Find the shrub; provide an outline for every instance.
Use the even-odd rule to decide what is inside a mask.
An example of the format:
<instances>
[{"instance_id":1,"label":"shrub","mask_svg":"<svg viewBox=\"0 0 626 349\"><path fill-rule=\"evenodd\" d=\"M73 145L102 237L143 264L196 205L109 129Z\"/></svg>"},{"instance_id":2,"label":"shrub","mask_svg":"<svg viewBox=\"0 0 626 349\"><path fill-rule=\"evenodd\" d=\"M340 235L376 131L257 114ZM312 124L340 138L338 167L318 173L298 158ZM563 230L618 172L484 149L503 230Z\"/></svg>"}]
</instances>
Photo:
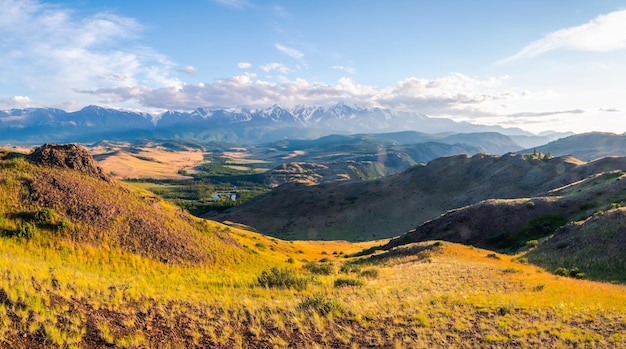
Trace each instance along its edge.
<instances>
[{"instance_id":1,"label":"shrub","mask_svg":"<svg viewBox=\"0 0 626 349\"><path fill-rule=\"evenodd\" d=\"M579 268L575 267L569 271L569 272L568 276L571 277L578 279L584 279L586 276L586 274L580 271Z\"/></svg>"},{"instance_id":2,"label":"shrub","mask_svg":"<svg viewBox=\"0 0 626 349\"><path fill-rule=\"evenodd\" d=\"M506 268L502 270L504 274L505 273L521 273L522 271L518 269L509 267L510 268Z\"/></svg>"},{"instance_id":3,"label":"shrub","mask_svg":"<svg viewBox=\"0 0 626 349\"><path fill-rule=\"evenodd\" d=\"M518 257L520 258L516 258L512 260L512 261L522 264L528 264L528 258L524 257Z\"/></svg>"},{"instance_id":4,"label":"shrub","mask_svg":"<svg viewBox=\"0 0 626 349\"><path fill-rule=\"evenodd\" d=\"M334 267L332 264L328 263L319 263L311 262L304 265L304 268L310 272L314 274L321 275L330 275L334 273Z\"/></svg>"},{"instance_id":5,"label":"shrub","mask_svg":"<svg viewBox=\"0 0 626 349\"><path fill-rule=\"evenodd\" d=\"M339 278L334 281L334 287L338 288L339 287L359 287L364 285L365 283L363 280L351 278Z\"/></svg>"},{"instance_id":6,"label":"shrub","mask_svg":"<svg viewBox=\"0 0 626 349\"><path fill-rule=\"evenodd\" d=\"M52 224L55 219L56 221L57 215L57 214L55 210L50 208L44 208L34 212L34 219L37 223L44 224Z\"/></svg>"},{"instance_id":7,"label":"shrub","mask_svg":"<svg viewBox=\"0 0 626 349\"><path fill-rule=\"evenodd\" d=\"M307 288L310 281L310 279L297 276L294 271L286 268L281 269L274 267L267 271L263 271L257 280L260 286L274 288L303 290Z\"/></svg>"},{"instance_id":8,"label":"shrub","mask_svg":"<svg viewBox=\"0 0 626 349\"><path fill-rule=\"evenodd\" d=\"M286 262L291 264L295 263L295 262L294 258L290 257L286 260Z\"/></svg>"},{"instance_id":9,"label":"shrub","mask_svg":"<svg viewBox=\"0 0 626 349\"><path fill-rule=\"evenodd\" d=\"M343 265L342 265L340 269L340 272L343 273L357 273L361 271L360 267L356 265L353 263L347 263Z\"/></svg>"},{"instance_id":10,"label":"shrub","mask_svg":"<svg viewBox=\"0 0 626 349\"><path fill-rule=\"evenodd\" d=\"M64 218L60 220L59 221L56 226L57 228L57 230L62 230L66 229L70 226L70 222Z\"/></svg>"},{"instance_id":11,"label":"shrub","mask_svg":"<svg viewBox=\"0 0 626 349\"><path fill-rule=\"evenodd\" d=\"M560 276L565 276L574 278L578 279L582 279L586 278L586 274L585 273L580 271L578 267L572 267L574 268L567 270L569 269L562 267L558 267L560 268L555 269L554 274Z\"/></svg>"},{"instance_id":12,"label":"shrub","mask_svg":"<svg viewBox=\"0 0 626 349\"><path fill-rule=\"evenodd\" d=\"M530 240L526 242L526 246L530 248L533 248L538 246L539 245L538 240Z\"/></svg>"},{"instance_id":13,"label":"shrub","mask_svg":"<svg viewBox=\"0 0 626 349\"><path fill-rule=\"evenodd\" d=\"M379 273L380 272L376 269L367 269L360 272L360 276L367 278L374 279L378 277Z\"/></svg>"},{"instance_id":14,"label":"shrub","mask_svg":"<svg viewBox=\"0 0 626 349\"><path fill-rule=\"evenodd\" d=\"M28 239L34 238L37 234L37 228L34 224L26 222L27 223L22 223L19 227L17 234L18 237Z\"/></svg>"},{"instance_id":15,"label":"shrub","mask_svg":"<svg viewBox=\"0 0 626 349\"><path fill-rule=\"evenodd\" d=\"M339 302L335 300L327 298L321 294L314 294L316 295L306 296L303 300L298 306L298 309L305 311L309 311L316 312L321 315L326 315L335 313L340 314L344 312L344 306Z\"/></svg>"}]
</instances>

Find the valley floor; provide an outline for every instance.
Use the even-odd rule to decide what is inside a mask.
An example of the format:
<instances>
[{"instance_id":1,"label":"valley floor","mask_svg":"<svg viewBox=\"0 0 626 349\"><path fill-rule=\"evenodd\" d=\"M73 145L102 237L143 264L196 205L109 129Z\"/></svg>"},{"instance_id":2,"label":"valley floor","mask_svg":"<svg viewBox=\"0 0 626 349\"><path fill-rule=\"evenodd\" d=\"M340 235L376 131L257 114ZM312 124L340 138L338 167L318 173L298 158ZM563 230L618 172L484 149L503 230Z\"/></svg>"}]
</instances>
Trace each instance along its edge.
<instances>
[{"instance_id":1,"label":"valley floor","mask_svg":"<svg viewBox=\"0 0 626 349\"><path fill-rule=\"evenodd\" d=\"M357 245L340 242L285 242L232 228L231 233L247 248L251 256L261 256L268 264L226 268L172 266L127 253L78 246L70 242L47 246L34 241L0 238L0 347L11 348L296 348L356 348L373 347L396 348L473 348L477 347L554 348L626 348L626 286L559 277L534 266L517 262L510 256L452 243L428 242L400 247L390 251L361 257L345 257L374 244Z\"/></svg>"}]
</instances>

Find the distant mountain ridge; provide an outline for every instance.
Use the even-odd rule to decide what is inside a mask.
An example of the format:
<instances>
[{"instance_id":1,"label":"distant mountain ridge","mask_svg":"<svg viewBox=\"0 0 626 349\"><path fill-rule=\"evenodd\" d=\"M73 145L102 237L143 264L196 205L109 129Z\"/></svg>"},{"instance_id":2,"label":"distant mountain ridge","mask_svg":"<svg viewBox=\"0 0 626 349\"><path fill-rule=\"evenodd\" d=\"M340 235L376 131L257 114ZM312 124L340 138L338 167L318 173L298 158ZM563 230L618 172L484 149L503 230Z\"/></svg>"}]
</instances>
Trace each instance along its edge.
<instances>
[{"instance_id":1,"label":"distant mountain ridge","mask_svg":"<svg viewBox=\"0 0 626 349\"><path fill-rule=\"evenodd\" d=\"M555 140L547 144L535 148L534 150L544 153L549 153L556 156L567 155L571 155L582 160L587 161L609 156L626 156L626 134L618 134L598 132L589 132L591 133L579 134Z\"/></svg>"},{"instance_id":2,"label":"distant mountain ridge","mask_svg":"<svg viewBox=\"0 0 626 349\"><path fill-rule=\"evenodd\" d=\"M12 143L33 143L73 141L97 141L108 138L117 140L134 139L138 138L187 139L241 143L269 142L287 138L314 138L334 133L348 134L381 132L416 131L427 133L442 133L495 132L522 138L535 136L520 129L479 125L442 118L432 118L418 112L400 112L379 108L366 108L339 103L333 106L298 106L290 108L277 105L261 109L232 108L220 109L198 108L192 111L168 111L156 116L146 113L102 108L98 106L89 106L77 111L69 112L52 108L38 108L16 109L0 111L0 141ZM556 138L548 135L534 144L540 145Z\"/></svg>"}]
</instances>

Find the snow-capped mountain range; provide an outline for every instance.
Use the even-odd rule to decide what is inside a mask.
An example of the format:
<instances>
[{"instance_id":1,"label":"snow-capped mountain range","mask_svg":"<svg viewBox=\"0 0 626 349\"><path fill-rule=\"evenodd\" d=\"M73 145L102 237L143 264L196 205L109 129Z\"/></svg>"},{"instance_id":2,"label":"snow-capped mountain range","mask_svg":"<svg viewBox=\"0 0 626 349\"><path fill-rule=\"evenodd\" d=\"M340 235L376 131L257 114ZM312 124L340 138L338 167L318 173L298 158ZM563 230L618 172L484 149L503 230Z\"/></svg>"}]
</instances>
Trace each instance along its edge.
<instances>
[{"instance_id":1,"label":"snow-capped mountain range","mask_svg":"<svg viewBox=\"0 0 626 349\"><path fill-rule=\"evenodd\" d=\"M429 117L417 112L399 112L378 108L367 108L340 103L329 107L300 105L292 108L275 105L269 108L257 109L234 108L220 109L199 108L190 112L170 111L157 115L91 106L72 112L49 108L15 109L0 111L0 143L39 143L51 141L95 141L106 139L160 138L164 139L181 138L208 141L222 141L250 143L269 141L287 138L310 138L333 134L376 133L413 130L425 133L438 133L497 132L508 135L527 136L531 135L522 130L455 122L449 119Z\"/></svg>"}]
</instances>

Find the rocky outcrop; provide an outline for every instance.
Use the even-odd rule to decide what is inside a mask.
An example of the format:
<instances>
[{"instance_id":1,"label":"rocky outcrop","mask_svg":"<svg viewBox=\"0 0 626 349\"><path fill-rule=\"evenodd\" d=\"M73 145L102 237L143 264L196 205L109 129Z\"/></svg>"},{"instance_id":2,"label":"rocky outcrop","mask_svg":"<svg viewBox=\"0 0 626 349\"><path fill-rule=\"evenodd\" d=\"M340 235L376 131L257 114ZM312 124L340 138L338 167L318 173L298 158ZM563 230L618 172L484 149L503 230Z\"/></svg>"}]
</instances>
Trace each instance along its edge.
<instances>
[{"instance_id":1,"label":"rocky outcrop","mask_svg":"<svg viewBox=\"0 0 626 349\"><path fill-rule=\"evenodd\" d=\"M108 182L111 180L97 164L91 155L85 148L75 144L60 144L48 143L36 148L32 154L28 156L29 161L37 165L61 168L66 168L74 170Z\"/></svg>"}]
</instances>

